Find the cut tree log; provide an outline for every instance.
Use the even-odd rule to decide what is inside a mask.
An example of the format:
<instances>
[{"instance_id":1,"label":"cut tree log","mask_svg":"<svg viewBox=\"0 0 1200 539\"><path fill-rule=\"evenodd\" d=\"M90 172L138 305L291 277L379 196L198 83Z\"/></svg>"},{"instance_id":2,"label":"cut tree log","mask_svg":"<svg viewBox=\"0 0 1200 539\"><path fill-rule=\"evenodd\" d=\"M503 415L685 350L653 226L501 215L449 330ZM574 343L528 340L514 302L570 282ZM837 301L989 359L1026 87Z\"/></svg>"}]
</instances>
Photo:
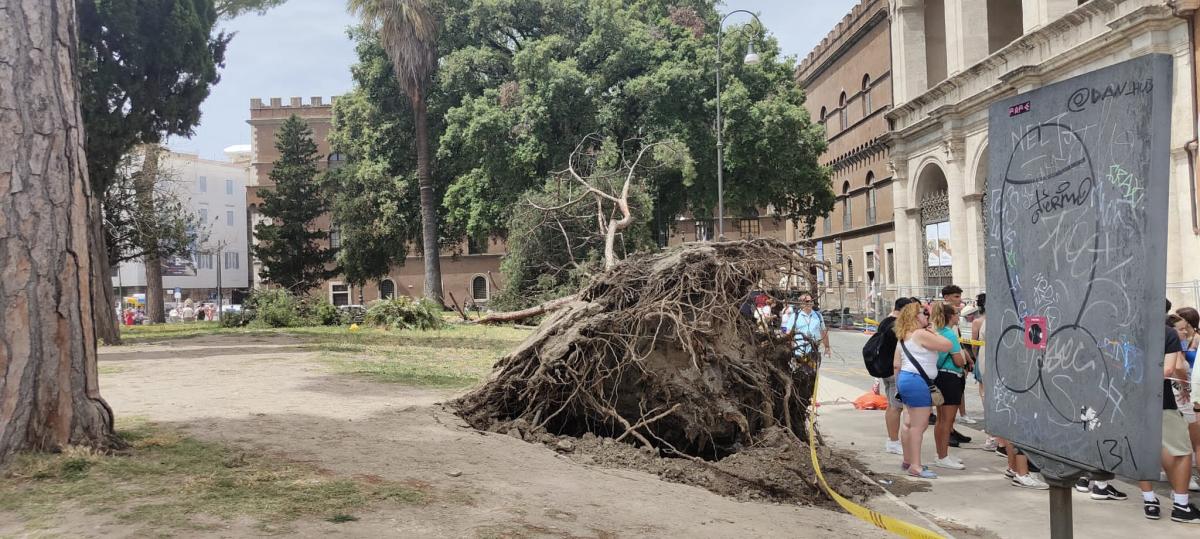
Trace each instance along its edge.
<instances>
[{"instance_id":1,"label":"cut tree log","mask_svg":"<svg viewBox=\"0 0 1200 539\"><path fill-rule=\"evenodd\" d=\"M480 324L489 324L513 322L544 314L562 307L579 298L577 294L568 296L548 301L536 306L517 311L490 314L479 319L473 322Z\"/></svg>"}]
</instances>

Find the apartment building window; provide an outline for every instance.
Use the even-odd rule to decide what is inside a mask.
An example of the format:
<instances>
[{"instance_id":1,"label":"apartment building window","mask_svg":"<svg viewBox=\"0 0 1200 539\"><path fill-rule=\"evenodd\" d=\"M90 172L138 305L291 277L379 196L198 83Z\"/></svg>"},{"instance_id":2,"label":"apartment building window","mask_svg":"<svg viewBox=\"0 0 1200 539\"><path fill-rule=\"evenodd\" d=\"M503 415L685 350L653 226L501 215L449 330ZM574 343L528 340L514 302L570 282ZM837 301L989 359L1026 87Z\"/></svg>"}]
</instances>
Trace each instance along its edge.
<instances>
[{"instance_id":1,"label":"apartment building window","mask_svg":"<svg viewBox=\"0 0 1200 539\"><path fill-rule=\"evenodd\" d=\"M823 219L823 235L830 235L832 232L832 219L829 215Z\"/></svg>"},{"instance_id":2,"label":"apartment building window","mask_svg":"<svg viewBox=\"0 0 1200 539\"><path fill-rule=\"evenodd\" d=\"M843 220L843 230L846 231L852 229L852 210L850 190L850 185L848 181L843 184L843 198L842 202Z\"/></svg>"},{"instance_id":3,"label":"apartment building window","mask_svg":"<svg viewBox=\"0 0 1200 539\"><path fill-rule=\"evenodd\" d=\"M761 223L760 218L756 215L741 218L739 222L739 230L742 238L753 238L761 235Z\"/></svg>"},{"instance_id":4,"label":"apartment building window","mask_svg":"<svg viewBox=\"0 0 1200 539\"><path fill-rule=\"evenodd\" d=\"M207 193L207 178L204 176L199 176L197 184L198 192L203 193Z\"/></svg>"},{"instance_id":5,"label":"apartment building window","mask_svg":"<svg viewBox=\"0 0 1200 539\"><path fill-rule=\"evenodd\" d=\"M226 226L230 227L234 226L234 210L226 210Z\"/></svg>"},{"instance_id":6,"label":"apartment building window","mask_svg":"<svg viewBox=\"0 0 1200 539\"><path fill-rule=\"evenodd\" d=\"M345 156L339 152L333 152L328 156L327 161L327 166L329 170L335 170L344 166L345 162Z\"/></svg>"},{"instance_id":7,"label":"apartment building window","mask_svg":"<svg viewBox=\"0 0 1200 539\"><path fill-rule=\"evenodd\" d=\"M819 122L823 125L825 123L827 116L827 108L823 106L822 106L820 110Z\"/></svg>"},{"instance_id":8,"label":"apartment building window","mask_svg":"<svg viewBox=\"0 0 1200 539\"><path fill-rule=\"evenodd\" d=\"M340 227L335 225L330 228L329 234L329 241L331 249L339 249L341 246L341 240Z\"/></svg>"},{"instance_id":9,"label":"apartment building window","mask_svg":"<svg viewBox=\"0 0 1200 539\"><path fill-rule=\"evenodd\" d=\"M848 126L848 119L847 96L846 92L843 91L840 96L839 101L839 118L840 130L845 131Z\"/></svg>"},{"instance_id":10,"label":"apartment building window","mask_svg":"<svg viewBox=\"0 0 1200 539\"><path fill-rule=\"evenodd\" d=\"M864 118L871 114L872 110L870 89L871 91L871 80L869 74L864 74L862 84L861 94L862 106L862 110Z\"/></svg>"},{"instance_id":11,"label":"apartment building window","mask_svg":"<svg viewBox=\"0 0 1200 539\"><path fill-rule=\"evenodd\" d=\"M877 207L876 192L873 186L874 176L873 172L868 172L866 179L866 184L868 188L866 204L866 217L868 226L876 223L876 211Z\"/></svg>"},{"instance_id":12,"label":"apartment building window","mask_svg":"<svg viewBox=\"0 0 1200 539\"><path fill-rule=\"evenodd\" d=\"M195 255L196 265L197 269L213 269L213 255L210 253L198 253Z\"/></svg>"},{"instance_id":13,"label":"apartment building window","mask_svg":"<svg viewBox=\"0 0 1200 539\"><path fill-rule=\"evenodd\" d=\"M234 182L230 179L225 179L225 190L227 195L234 195Z\"/></svg>"},{"instance_id":14,"label":"apartment building window","mask_svg":"<svg viewBox=\"0 0 1200 539\"><path fill-rule=\"evenodd\" d=\"M202 225L208 223L208 209L202 206L199 210L199 220Z\"/></svg>"},{"instance_id":15,"label":"apartment building window","mask_svg":"<svg viewBox=\"0 0 1200 539\"><path fill-rule=\"evenodd\" d=\"M330 283L330 302L336 306L344 306L350 304L350 285L343 283Z\"/></svg>"},{"instance_id":16,"label":"apartment building window","mask_svg":"<svg viewBox=\"0 0 1200 539\"><path fill-rule=\"evenodd\" d=\"M240 253L231 251L223 253L224 261L224 269L240 269Z\"/></svg>"},{"instance_id":17,"label":"apartment building window","mask_svg":"<svg viewBox=\"0 0 1200 539\"><path fill-rule=\"evenodd\" d=\"M893 248L888 248L886 251L887 274L888 284L895 284L895 260Z\"/></svg>"},{"instance_id":18,"label":"apartment building window","mask_svg":"<svg viewBox=\"0 0 1200 539\"><path fill-rule=\"evenodd\" d=\"M380 299L391 299L395 297L395 283L390 279L385 279L380 282L379 287L380 295Z\"/></svg>"},{"instance_id":19,"label":"apartment building window","mask_svg":"<svg viewBox=\"0 0 1200 539\"><path fill-rule=\"evenodd\" d=\"M477 275L472 280L472 299L477 302L486 301L489 299L489 290L487 280L484 276Z\"/></svg>"},{"instance_id":20,"label":"apartment building window","mask_svg":"<svg viewBox=\"0 0 1200 539\"><path fill-rule=\"evenodd\" d=\"M846 263L846 281L852 288L855 282L854 277L854 268L853 259L848 257Z\"/></svg>"}]
</instances>

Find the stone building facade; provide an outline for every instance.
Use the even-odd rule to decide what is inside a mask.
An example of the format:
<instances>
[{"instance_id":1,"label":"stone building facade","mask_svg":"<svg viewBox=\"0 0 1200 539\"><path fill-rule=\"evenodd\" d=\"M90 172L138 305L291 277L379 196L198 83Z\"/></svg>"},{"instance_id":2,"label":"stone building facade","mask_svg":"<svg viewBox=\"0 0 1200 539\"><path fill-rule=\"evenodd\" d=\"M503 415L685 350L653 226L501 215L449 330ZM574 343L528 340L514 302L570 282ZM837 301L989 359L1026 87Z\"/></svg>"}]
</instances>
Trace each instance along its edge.
<instances>
[{"instance_id":1,"label":"stone building facade","mask_svg":"<svg viewBox=\"0 0 1200 539\"><path fill-rule=\"evenodd\" d=\"M1194 284L1200 277L1200 266L1194 263L1200 244L1198 237L1195 158L1197 127L1194 23L1196 2L1171 2L1164 0L891 0L894 108L887 116L893 127L891 158L894 180L898 286L908 293L932 296L936 288L952 281L972 293L981 289L985 281L984 221L985 191L988 156L988 107L997 100L1149 53L1166 53L1173 57L1174 81L1171 117L1170 170L1167 270L1168 296L1179 305L1200 303ZM930 233L949 234L950 258L935 265L924 249Z\"/></svg>"},{"instance_id":2,"label":"stone building facade","mask_svg":"<svg viewBox=\"0 0 1200 539\"><path fill-rule=\"evenodd\" d=\"M273 186L269 176L278 155L275 145L276 132L285 120L294 114L305 120L311 129L320 154L324 162L322 170L342 166L346 157L331 150L328 139L331 128L333 99L326 103L322 97L312 97L306 102L298 97L293 97L285 104L281 98L271 98L266 104L259 98L251 99L249 124L251 128L252 180L246 191L247 209L251 224L262 220L258 210L262 202L258 190ZM444 248L441 257L442 284L447 304L451 304L451 293L460 306L470 301L478 305L485 305L503 283L498 264L506 248L503 242L494 239L485 246L464 240L457 250ZM311 293L322 295L335 304L360 304L387 297L402 296L420 299L424 290L424 265L419 245L411 246L405 264L393 267L387 277L360 287L353 286L340 277L333 278ZM340 242L340 234L328 214L317 220L316 227L330 231L330 243L336 248ZM261 265L255 260L251 275L256 286L261 286Z\"/></svg>"},{"instance_id":3,"label":"stone building facade","mask_svg":"<svg viewBox=\"0 0 1200 539\"><path fill-rule=\"evenodd\" d=\"M892 69L890 47L889 7L887 0L861 0L800 64L796 71L796 81L807 93L806 106L812 118L821 122L825 129L828 148L821 158L822 164L830 167L832 187L837 198L833 213L819 221L812 236L817 256L830 262L833 270L831 275L818 275L824 284L823 308L844 306L855 313L877 314L882 304L890 301L887 291L896 287L896 252L893 215L893 179L889 168L888 125L886 117L892 106Z\"/></svg>"}]
</instances>

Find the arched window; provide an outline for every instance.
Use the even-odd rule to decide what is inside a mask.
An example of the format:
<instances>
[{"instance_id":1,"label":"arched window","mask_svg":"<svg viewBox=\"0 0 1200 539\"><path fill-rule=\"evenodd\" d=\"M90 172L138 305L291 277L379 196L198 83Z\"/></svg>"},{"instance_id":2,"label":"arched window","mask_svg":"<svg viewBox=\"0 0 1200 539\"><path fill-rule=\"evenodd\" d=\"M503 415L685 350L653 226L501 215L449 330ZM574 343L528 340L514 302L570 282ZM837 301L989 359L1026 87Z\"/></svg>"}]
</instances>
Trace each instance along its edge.
<instances>
[{"instance_id":1,"label":"arched window","mask_svg":"<svg viewBox=\"0 0 1200 539\"><path fill-rule=\"evenodd\" d=\"M380 299L391 299L395 298L395 283L390 279L385 279L379 282L379 289Z\"/></svg>"},{"instance_id":2,"label":"arched window","mask_svg":"<svg viewBox=\"0 0 1200 539\"><path fill-rule=\"evenodd\" d=\"M847 130L848 122L847 94L843 91L840 96L839 101L839 118L840 130Z\"/></svg>"},{"instance_id":3,"label":"arched window","mask_svg":"<svg viewBox=\"0 0 1200 539\"><path fill-rule=\"evenodd\" d=\"M842 191L843 197L842 203L843 215L843 231L850 230L852 226L852 208L850 190L850 182L844 182Z\"/></svg>"},{"instance_id":4,"label":"arched window","mask_svg":"<svg viewBox=\"0 0 1200 539\"><path fill-rule=\"evenodd\" d=\"M871 114L872 110L870 88L871 90L871 80L869 74L864 74L862 84L861 95L863 114L864 118Z\"/></svg>"},{"instance_id":5,"label":"arched window","mask_svg":"<svg viewBox=\"0 0 1200 539\"><path fill-rule=\"evenodd\" d=\"M826 120L827 116L827 108L823 105L820 110L819 123L824 124Z\"/></svg>"},{"instance_id":6,"label":"arched window","mask_svg":"<svg viewBox=\"0 0 1200 539\"><path fill-rule=\"evenodd\" d=\"M335 170L339 168L345 164L345 156L339 152L332 152L327 158L327 166L329 170Z\"/></svg>"},{"instance_id":7,"label":"arched window","mask_svg":"<svg viewBox=\"0 0 1200 539\"><path fill-rule=\"evenodd\" d=\"M489 298L489 287L486 277L477 274L472 280L472 297L475 302L486 302Z\"/></svg>"},{"instance_id":8,"label":"arched window","mask_svg":"<svg viewBox=\"0 0 1200 539\"><path fill-rule=\"evenodd\" d=\"M876 212L877 206L876 195L876 191L873 187L874 176L873 172L868 172L866 178L865 183L868 188L866 206L866 216L868 225L873 225L876 221Z\"/></svg>"},{"instance_id":9,"label":"arched window","mask_svg":"<svg viewBox=\"0 0 1200 539\"><path fill-rule=\"evenodd\" d=\"M846 282L852 287L854 284L854 266L852 258L847 258L846 267Z\"/></svg>"}]
</instances>

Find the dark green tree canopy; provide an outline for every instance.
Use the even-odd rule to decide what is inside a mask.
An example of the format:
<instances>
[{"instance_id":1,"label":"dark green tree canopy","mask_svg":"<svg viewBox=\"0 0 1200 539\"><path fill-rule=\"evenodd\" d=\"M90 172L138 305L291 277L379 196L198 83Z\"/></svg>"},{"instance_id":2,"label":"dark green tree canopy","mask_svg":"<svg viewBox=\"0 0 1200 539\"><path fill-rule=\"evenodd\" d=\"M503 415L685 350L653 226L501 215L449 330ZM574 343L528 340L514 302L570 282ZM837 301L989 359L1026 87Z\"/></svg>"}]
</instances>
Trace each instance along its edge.
<instances>
[{"instance_id":1,"label":"dark green tree canopy","mask_svg":"<svg viewBox=\"0 0 1200 539\"><path fill-rule=\"evenodd\" d=\"M329 234L314 227L315 222L328 208L323 190L317 180L319 155L309 127L298 117L292 114L282 125L277 135L276 147L280 154L269 176L275 187L259 190L263 200L260 214L267 219L254 228L259 243L255 246L255 255L263 265L262 276L264 280L296 293L305 293L339 272L334 263L335 254L333 250L323 245Z\"/></svg>"},{"instance_id":2,"label":"dark green tree canopy","mask_svg":"<svg viewBox=\"0 0 1200 539\"><path fill-rule=\"evenodd\" d=\"M218 16L213 0L83 0L79 3L81 103L86 136L89 173L94 190L100 194L108 186L122 157L138 143L155 143L170 135L190 136L200 119L199 107L219 79L218 69L223 65L225 50L231 36L214 31Z\"/></svg>"}]
</instances>

